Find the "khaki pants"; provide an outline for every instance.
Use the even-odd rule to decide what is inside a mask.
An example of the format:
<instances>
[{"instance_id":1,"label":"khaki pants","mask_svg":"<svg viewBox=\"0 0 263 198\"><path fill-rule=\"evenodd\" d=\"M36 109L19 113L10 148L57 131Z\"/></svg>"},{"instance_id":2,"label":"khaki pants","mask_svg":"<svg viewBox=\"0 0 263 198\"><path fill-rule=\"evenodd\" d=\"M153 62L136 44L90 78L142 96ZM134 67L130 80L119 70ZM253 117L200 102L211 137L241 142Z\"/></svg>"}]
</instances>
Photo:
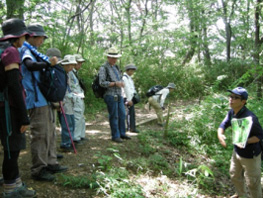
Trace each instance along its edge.
<instances>
[{"instance_id":1,"label":"khaki pants","mask_svg":"<svg viewBox=\"0 0 263 198\"><path fill-rule=\"evenodd\" d=\"M31 150L32 160L31 175L37 175L40 171L40 170L48 165L53 165L57 163L56 148L56 142L55 119L55 114L53 109L49 106L42 107L36 108L29 110L30 122L31 136L32 134L31 143Z\"/></svg>"},{"instance_id":2,"label":"khaki pants","mask_svg":"<svg viewBox=\"0 0 263 198\"><path fill-rule=\"evenodd\" d=\"M153 107L157 115L157 122L158 124L162 124L164 123L163 118L163 112L161 107L159 103L154 99L152 98L154 97L149 97L148 100L149 104Z\"/></svg>"},{"instance_id":3,"label":"khaki pants","mask_svg":"<svg viewBox=\"0 0 263 198\"><path fill-rule=\"evenodd\" d=\"M262 196L261 183L261 154L253 158L243 158L238 155L235 151L233 151L230 168L230 174L231 180L235 187L237 193L239 197L247 197L245 182L246 182L250 195L251 198L261 198Z\"/></svg>"}]
</instances>

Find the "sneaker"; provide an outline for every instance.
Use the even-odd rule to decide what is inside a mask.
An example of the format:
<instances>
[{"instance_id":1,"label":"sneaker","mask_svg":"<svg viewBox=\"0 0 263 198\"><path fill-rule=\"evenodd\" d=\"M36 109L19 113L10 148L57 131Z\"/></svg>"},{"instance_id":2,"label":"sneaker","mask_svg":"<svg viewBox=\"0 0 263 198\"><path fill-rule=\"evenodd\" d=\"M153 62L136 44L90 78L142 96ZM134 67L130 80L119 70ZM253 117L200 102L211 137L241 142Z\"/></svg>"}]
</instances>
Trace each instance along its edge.
<instances>
[{"instance_id":1,"label":"sneaker","mask_svg":"<svg viewBox=\"0 0 263 198\"><path fill-rule=\"evenodd\" d=\"M53 164L55 165L48 165L47 167L47 171L51 172L52 174L62 172L64 172L68 170L68 167L66 166L62 166L58 164Z\"/></svg>"},{"instance_id":2,"label":"sneaker","mask_svg":"<svg viewBox=\"0 0 263 198\"><path fill-rule=\"evenodd\" d=\"M139 130L135 129L137 130L130 130L130 132L135 133L139 133Z\"/></svg>"},{"instance_id":3,"label":"sneaker","mask_svg":"<svg viewBox=\"0 0 263 198\"><path fill-rule=\"evenodd\" d=\"M65 157L61 154L57 154L57 159L61 159Z\"/></svg>"},{"instance_id":4,"label":"sneaker","mask_svg":"<svg viewBox=\"0 0 263 198\"><path fill-rule=\"evenodd\" d=\"M88 138L83 137L82 136L81 141L88 141Z\"/></svg>"},{"instance_id":5,"label":"sneaker","mask_svg":"<svg viewBox=\"0 0 263 198\"><path fill-rule=\"evenodd\" d=\"M111 140L117 143L122 143L123 141L119 138L115 138L117 139L113 139Z\"/></svg>"},{"instance_id":6,"label":"sneaker","mask_svg":"<svg viewBox=\"0 0 263 198\"><path fill-rule=\"evenodd\" d=\"M31 188L27 188L27 186L23 183L21 187L17 189L17 190L21 197L26 198L32 198L37 197L36 192L36 191Z\"/></svg>"},{"instance_id":7,"label":"sneaker","mask_svg":"<svg viewBox=\"0 0 263 198\"><path fill-rule=\"evenodd\" d=\"M127 139L128 140L132 138L126 135L125 136L121 136L121 139Z\"/></svg>"},{"instance_id":8,"label":"sneaker","mask_svg":"<svg viewBox=\"0 0 263 198\"><path fill-rule=\"evenodd\" d=\"M14 192L10 193L3 193L3 198L23 198L16 189Z\"/></svg>"},{"instance_id":9,"label":"sneaker","mask_svg":"<svg viewBox=\"0 0 263 198\"><path fill-rule=\"evenodd\" d=\"M47 172L47 168L42 168L40 172L36 175L32 175L32 179L40 181L53 181L55 179L55 175L54 177L48 170Z\"/></svg>"}]
</instances>

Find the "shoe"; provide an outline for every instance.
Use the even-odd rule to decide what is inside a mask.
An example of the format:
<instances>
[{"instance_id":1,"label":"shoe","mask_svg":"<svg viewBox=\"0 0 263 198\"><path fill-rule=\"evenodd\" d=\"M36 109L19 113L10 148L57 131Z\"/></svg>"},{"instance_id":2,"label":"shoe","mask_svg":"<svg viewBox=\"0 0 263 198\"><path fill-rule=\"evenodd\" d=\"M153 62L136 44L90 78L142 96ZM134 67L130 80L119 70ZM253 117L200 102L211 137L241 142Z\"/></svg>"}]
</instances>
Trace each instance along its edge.
<instances>
[{"instance_id":1,"label":"shoe","mask_svg":"<svg viewBox=\"0 0 263 198\"><path fill-rule=\"evenodd\" d=\"M23 198L16 189L15 191L14 191L10 193L3 193L3 198Z\"/></svg>"},{"instance_id":2,"label":"shoe","mask_svg":"<svg viewBox=\"0 0 263 198\"><path fill-rule=\"evenodd\" d=\"M61 159L65 157L61 154L57 154L57 159Z\"/></svg>"},{"instance_id":3,"label":"shoe","mask_svg":"<svg viewBox=\"0 0 263 198\"><path fill-rule=\"evenodd\" d=\"M0 184L1 186L4 182L4 181L3 177L0 177Z\"/></svg>"},{"instance_id":4,"label":"shoe","mask_svg":"<svg viewBox=\"0 0 263 198\"><path fill-rule=\"evenodd\" d=\"M75 140L73 141L75 145L83 145L83 142L80 140Z\"/></svg>"},{"instance_id":5,"label":"shoe","mask_svg":"<svg viewBox=\"0 0 263 198\"><path fill-rule=\"evenodd\" d=\"M135 133L139 133L140 131L136 129L137 130L132 130L129 132Z\"/></svg>"},{"instance_id":6,"label":"shoe","mask_svg":"<svg viewBox=\"0 0 263 198\"><path fill-rule=\"evenodd\" d=\"M55 179L55 175L54 177L49 171L48 172L46 168L42 168L40 172L36 175L32 175L32 179L40 181L53 181Z\"/></svg>"},{"instance_id":7,"label":"shoe","mask_svg":"<svg viewBox=\"0 0 263 198\"><path fill-rule=\"evenodd\" d=\"M115 138L117 139L113 139L111 140L117 143L122 143L123 141L119 138Z\"/></svg>"},{"instance_id":8,"label":"shoe","mask_svg":"<svg viewBox=\"0 0 263 198\"><path fill-rule=\"evenodd\" d=\"M121 139L127 139L128 140L132 138L126 135L125 136L121 136Z\"/></svg>"},{"instance_id":9,"label":"shoe","mask_svg":"<svg viewBox=\"0 0 263 198\"><path fill-rule=\"evenodd\" d=\"M51 172L52 174L57 173L64 172L68 170L68 167L66 166L62 166L58 164L54 164L56 165L48 165L47 167L47 171Z\"/></svg>"},{"instance_id":10,"label":"shoe","mask_svg":"<svg viewBox=\"0 0 263 198\"><path fill-rule=\"evenodd\" d=\"M72 146L68 147L62 146L60 146L62 152L74 152L74 150Z\"/></svg>"},{"instance_id":11,"label":"shoe","mask_svg":"<svg viewBox=\"0 0 263 198\"><path fill-rule=\"evenodd\" d=\"M36 191L31 188L27 188L27 186L23 183L21 187L17 189L17 190L21 197L26 198L32 198L37 197L36 192Z\"/></svg>"},{"instance_id":12,"label":"shoe","mask_svg":"<svg viewBox=\"0 0 263 198\"><path fill-rule=\"evenodd\" d=\"M88 141L88 138L83 137L79 140L84 141Z\"/></svg>"},{"instance_id":13,"label":"shoe","mask_svg":"<svg viewBox=\"0 0 263 198\"><path fill-rule=\"evenodd\" d=\"M229 198L239 198L239 196L235 194L236 195L233 195Z\"/></svg>"}]
</instances>

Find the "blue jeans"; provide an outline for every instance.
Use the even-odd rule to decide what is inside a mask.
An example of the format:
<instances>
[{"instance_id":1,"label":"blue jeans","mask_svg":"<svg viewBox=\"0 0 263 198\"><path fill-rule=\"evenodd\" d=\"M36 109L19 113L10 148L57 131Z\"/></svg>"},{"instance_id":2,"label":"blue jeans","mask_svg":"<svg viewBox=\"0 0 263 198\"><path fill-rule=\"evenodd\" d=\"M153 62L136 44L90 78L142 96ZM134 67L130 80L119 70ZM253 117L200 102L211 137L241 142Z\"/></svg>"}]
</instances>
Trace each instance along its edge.
<instances>
[{"instance_id":1,"label":"blue jeans","mask_svg":"<svg viewBox=\"0 0 263 198\"><path fill-rule=\"evenodd\" d=\"M61 147L70 147L72 145L70 136L68 130L68 128L69 126L70 133L73 141L74 137L75 123L74 119L74 115L65 114L65 115L67 122L67 125L66 123L63 113L59 113L59 119L61 126ZM67 128L67 126L68 123L68 126Z\"/></svg>"},{"instance_id":2,"label":"blue jeans","mask_svg":"<svg viewBox=\"0 0 263 198\"><path fill-rule=\"evenodd\" d=\"M107 105L109 115L109 119L111 130L112 139L120 138L121 137L125 136L125 110L124 101L122 96L119 96L117 101L114 100L114 96L108 95L107 94L104 98L104 100Z\"/></svg>"}]
</instances>

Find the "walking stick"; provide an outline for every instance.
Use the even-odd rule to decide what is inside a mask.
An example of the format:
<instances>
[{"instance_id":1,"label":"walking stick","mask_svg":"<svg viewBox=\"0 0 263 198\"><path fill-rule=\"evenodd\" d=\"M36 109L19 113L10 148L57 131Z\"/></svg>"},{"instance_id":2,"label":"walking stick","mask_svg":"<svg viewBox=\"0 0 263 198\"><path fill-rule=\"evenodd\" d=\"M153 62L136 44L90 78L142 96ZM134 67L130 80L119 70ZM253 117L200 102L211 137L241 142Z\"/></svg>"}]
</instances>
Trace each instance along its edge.
<instances>
[{"instance_id":1,"label":"walking stick","mask_svg":"<svg viewBox=\"0 0 263 198\"><path fill-rule=\"evenodd\" d=\"M63 106L62 101L59 101L59 103L63 116L65 120L65 121L68 131L71 141L74 151L75 154L77 154L77 151L75 147L73 139L71 135L71 134L67 120L64 110Z\"/></svg>"}]
</instances>

